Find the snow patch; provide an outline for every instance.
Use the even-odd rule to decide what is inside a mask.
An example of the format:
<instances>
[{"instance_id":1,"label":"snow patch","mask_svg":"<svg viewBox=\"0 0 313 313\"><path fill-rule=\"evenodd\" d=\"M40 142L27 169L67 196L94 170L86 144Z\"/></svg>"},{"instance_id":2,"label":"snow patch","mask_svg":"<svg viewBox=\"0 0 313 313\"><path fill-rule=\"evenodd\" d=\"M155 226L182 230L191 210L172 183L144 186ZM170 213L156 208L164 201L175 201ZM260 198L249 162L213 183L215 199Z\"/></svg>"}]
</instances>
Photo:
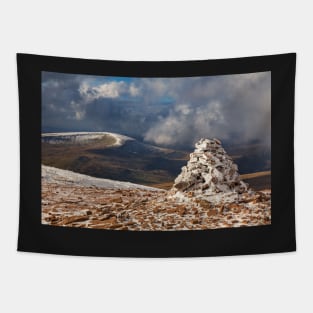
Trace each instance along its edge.
<instances>
[{"instance_id":1,"label":"snow patch","mask_svg":"<svg viewBox=\"0 0 313 313\"><path fill-rule=\"evenodd\" d=\"M159 191L160 189L127 182L118 181L93 177L86 175L77 173L70 171L42 165L41 170L41 175L42 179L47 183L61 184L66 185L71 185L89 187L94 187L112 189L135 189L150 190Z\"/></svg>"},{"instance_id":2,"label":"snow patch","mask_svg":"<svg viewBox=\"0 0 313 313\"><path fill-rule=\"evenodd\" d=\"M50 144L79 143L88 143L92 141L101 139L105 136L110 136L114 138L116 142L110 146L122 146L126 141L130 140L134 140L133 138L126 136L114 133L106 132L65 132L61 133L42 133L42 141Z\"/></svg>"}]
</instances>

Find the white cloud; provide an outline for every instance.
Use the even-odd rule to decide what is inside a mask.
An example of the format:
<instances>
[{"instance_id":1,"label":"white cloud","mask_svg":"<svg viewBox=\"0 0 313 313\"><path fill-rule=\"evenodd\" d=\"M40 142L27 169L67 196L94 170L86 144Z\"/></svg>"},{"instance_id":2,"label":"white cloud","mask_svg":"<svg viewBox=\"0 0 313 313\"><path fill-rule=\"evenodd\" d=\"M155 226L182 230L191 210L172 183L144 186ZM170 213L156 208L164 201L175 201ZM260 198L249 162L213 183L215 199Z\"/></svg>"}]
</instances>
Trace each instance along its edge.
<instances>
[{"instance_id":1,"label":"white cloud","mask_svg":"<svg viewBox=\"0 0 313 313\"><path fill-rule=\"evenodd\" d=\"M226 128L225 121L220 103L216 101L212 101L203 106L198 107L191 104L177 104L171 111L169 115L164 118L162 118L152 127L148 131L145 135L145 140L154 142L159 145L163 145L167 146L174 145L178 145L182 146L187 145L191 145L202 137L213 137L217 137L217 135L226 137L224 132L222 131L223 127Z\"/></svg>"},{"instance_id":2,"label":"white cloud","mask_svg":"<svg viewBox=\"0 0 313 313\"><path fill-rule=\"evenodd\" d=\"M112 81L96 86L90 86L86 83L82 83L79 88L80 95L88 102L90 102L100 98L118 98L123 91L124 91L126 87L126 83L121 81L121 82Z\"/></svg>"},{"instance_id":3,"label":"white cloud","mask_svg":"<svg viewBox=\"0 0 313 313\"><path fill-rule=\"evenodd\" d=\"M190 105L186 104L179 104L175 106L175 111L182 114L186 115L190 114L191 110Z\"/></svg>"},{"instance_id":4,"label":"white cloud","mask_svg":"<svg viewBox=\"0 0 313 313\"><path fill-rule=\"evenodd\" d=\"M75 114L75 119L78 120L82 120L83 119L85 115L85 111L76 111Z\"/></svg>"},{"instance_id":5,"label":"white cloud","mask_svg":"<svg viewBox=\"0 0 313 313\"><path fill-rule=\"evenodd\" d=\"M68 116L68 119L76 120L79 121L84 119L85 115L85 105L81 103L73 101L71 101L70 104L71 112Z\"/></svg>"},{"instance_id":6,"label":"white cloud","mask_svg":"<svg viewBox=\"0 0 313 313\"><path fill-rule=\"evenodd\" d=\"M131 85L130 83L129 90L129 94L134 97L139 96L140 92L140 89L132 83Z\"/></svg>"},{"instance_id":7,"label":"white cloud","mask_svg":"<svg viewBox=\"0 0 313 313\"><path fill-rule=\"evenodd\" d=\"M89 84L85 82L81 84L79 88L79 92L86 102L91 102L98 99L105 98L116 99L120 97L125 96L135 97L139 95L140 91L138 87L133 83L129 84L123 81L111 81L98 85L94 86L90 86Z\"/></svg>"}]
</instances>

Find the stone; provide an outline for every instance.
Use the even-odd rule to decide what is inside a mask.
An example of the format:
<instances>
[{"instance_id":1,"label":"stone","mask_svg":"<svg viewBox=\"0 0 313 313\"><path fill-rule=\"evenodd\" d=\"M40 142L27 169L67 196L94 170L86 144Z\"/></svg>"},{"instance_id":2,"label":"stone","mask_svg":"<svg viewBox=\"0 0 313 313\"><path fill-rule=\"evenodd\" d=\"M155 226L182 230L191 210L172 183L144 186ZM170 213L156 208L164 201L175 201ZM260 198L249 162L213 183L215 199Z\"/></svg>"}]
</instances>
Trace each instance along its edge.
<instances>
[{"instance_id":1,"label":"stone","mask_svg":"<svg viewBox=\"0 0 313 313\"><path fill-rule=\"evenodd\" d=\"M113 214L104 214L106 215L102 215L99 219L101 221L107 220L114 216Z\"/></svg>"},{"instance_id":2,"label":"stone","mask_svg":"<svg viewBox=\"0 0 313 313\"><path fill-rule=\"evenodd\" d=\"M213 216L218 214L218 210L214 209L212 210L207 211L207 215L208 217Z\"/></svg>"},{"instance_id":3,"label":"stone","mask_svg":"<svg viewBox=\"0 0 313 313\"><path fill-rule=\"evenodd\" d=\"M211 209L212 205L209 201L202 199L201 199L196 202L204 209Z\"/></svg>"},{"instance_id":4,"label":"stone","mask_svg":"<svg viewBox=\"0 0 313 313\"><path fill-rule=\"evenodd\" d=\"M122 203L123 201L121 197L116 197L118 198L114 198L113 197L112 202L118 203Z\"/></svg>"},{"instance_id":5,"label":"stone","mask_svg":"<svg viewBox=\"0 0 313 313\"><path fill-rule=\"evenodd\" d=\"M238 171L238 167L228 155L222 146L221 141L215 138L211 140L202 138L196 143L194 152L190 154L190 159L187 164L188 165L182 167L182 171L176 179L172 188L169 193L169 196L181 198L183 193L186 197L194 199L199 198L204 198L219 195L211 201L222 202L224 194L231 193L242 194L248 191L248 185L241 180Z\"/></svg>"},{"instance_id":6,"label":"stone","mask_svg":"<svg viewBox=\"0 0 313 313\"><path fill-rule=\"evenodd\" d=\"M110 223L111 224L115 224L117 220L115 216L111 217L110 218L105 220L106 225L107 224Z\"/></svg>"},{"instance_id":7,"label":"stone","mask_svg":"<svg viewBox=\"0 0 313 313\"><path fill-rule=\"evenodd\" d=\"M178 210L178 214L181 215L181 216L185 214L186 212L185 208L179 208Z\"/></svg>"},{"instance_id":8,"label":"stone","mask_svg":"<svg viewBox=\"0 0 313 313\"><path fill-rule=\"evenodd\" d=\"M182 190L183 191L187 189L188 187L188 183L184 182L185 181L181 181L177 183L173 186L178 190Z\"/></svg>"},{"instance_id":9,"label":"stone","mask_svg":"<svg viewBox=\"0 0 313 313\"><path fill-rule=\"evenodd\" d=\"M222 204L218 206L217 209L219 213L223 213L225 208L225 206L226 205Z\"/></svg>"},{"instance_id":10,"label":"stone","mask_svg":"<svg viewBox=\"0 0 313 313\"><path fill-rule=\"evenodd\" d=\"M88 220L90 218L87 216L73 216L69 217L65 217L67 218L63 219L62 224L64 224L64 225L76 222L80 222Z\"/></svg>"}]
</instances>

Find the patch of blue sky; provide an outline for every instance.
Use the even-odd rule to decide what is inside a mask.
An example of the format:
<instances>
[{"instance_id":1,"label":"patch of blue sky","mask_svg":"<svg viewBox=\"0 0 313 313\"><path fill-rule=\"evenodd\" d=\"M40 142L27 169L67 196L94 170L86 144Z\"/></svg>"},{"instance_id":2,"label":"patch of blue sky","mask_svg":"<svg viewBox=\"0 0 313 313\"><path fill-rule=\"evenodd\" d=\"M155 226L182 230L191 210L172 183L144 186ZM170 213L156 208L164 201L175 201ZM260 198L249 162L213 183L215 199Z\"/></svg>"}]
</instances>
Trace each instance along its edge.
<instances>
[{"instance_id":1,"label":"patch of blue sky","mask_svg":"<svg viewBox=\"0 0 313 313\"><path fill-rule=\"evenodd\" d=\"M131 83L135 78L130 77L114 76L91 76L92 79L90 83L93 86L101 85L101 84L110 82L114 81L116 82L120 82Z\"/></svg>"},{"instance_id":2,"label":"patch of blue sky","mask_svg":"<svg viewBox=\"0 0 313 313\"><path fill-rule=\"evenodd\" d=\"M176 102L175 99L169 96L164 96L159 99L159 104L168 105L174 104Z\"/></svg>"}]
</instances>

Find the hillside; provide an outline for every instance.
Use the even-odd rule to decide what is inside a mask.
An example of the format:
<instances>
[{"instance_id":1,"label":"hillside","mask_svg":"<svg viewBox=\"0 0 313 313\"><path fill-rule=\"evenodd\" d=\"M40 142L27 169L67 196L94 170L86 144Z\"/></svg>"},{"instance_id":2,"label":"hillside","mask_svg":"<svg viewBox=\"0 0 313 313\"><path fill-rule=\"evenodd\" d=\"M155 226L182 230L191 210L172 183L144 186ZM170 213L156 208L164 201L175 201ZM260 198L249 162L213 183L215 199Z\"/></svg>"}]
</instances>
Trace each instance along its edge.
<instances>
[{"instance_id":1,"label":"hillside","mask_svg":"<svg viewBox=\"0 0 313 313\"><path fill-rule=\"evenodd\" d=\"M154 188L127 182L122 182L113 180L96 178L90 176L72 172L70 171L46 166L42 165L41 170L41 177L43 182L50 184L61 184L69 186L90 187L100 188L117 189L130 189L153 190L157 190L157 188Z\"/></svg>"},{"instance_id":2,"label":"hillside","mask_svg":"<svg viewBox=\"0 0 313 313\"><path fill-rule=\"evenodd\" d=\"M70 133L52 133L42 134L42 163L45 165L67 170L96 177L122 181L126 181L164 189L170 189L175 179L189 158L190 151L182 151L157 147L123 135L105 132L74 132ZM239 146L233 147L228 145L227 150L238 165L240 174L248 174L268 170L270 169L270 157L269 152L259 145L253 144L254 145ZM271 184L270 177L270 171L269 174L255 177L248 177L242 178L257 190L270 188Z\"/></svg>"},{"instance_id":3,"label":"hillside","mask_svg":"<svg viewBox=\"0 0 313 313\"><path fill-rule=\"evenodd\" d=\"M42 134L42 162L44 165L51 166L84 174L96 177L124 181L129 181L140 184L151 185L170 181L174 180L181 168L185 163L188 156L187 152L178 151L156 147L148 144L142 143L132 138L116 134L108 133L61 133L57 134Z\"/></svg>"},{"instance_id":4,"label":"hillside","mask_svg":"<svg viewBox=\"0 0 313 313\"><path fill-rule=\"evenodd\" d=\"M169 191L131 183L93 177L47 166L42 166L41 188L42 196L42 224L58 226L93 228L103 229L147 231L159 230L163 231L174 230L193 230L266 225L271 224L271 193L270 189L259 191L251 190L239 175L237 166L232 159L223 148L219 140L201 139L195 146L194 152L190 154L190 158L175 180ZM253 179L269 173L260 173L256 175L246 175L248 179Z\"/></svg>"},{"instance_id":5,"label":"hillside","mask_svg":"<svg viewBox=\"0 0 313 313\"><path fill-rule=\"evenodd\" d=\"M271 188L271 171L261 171L263 172L259 172L253 173L240 175L241 179L248 183L254 190L258 190L269 189Z\"/></svg>"},{"instance_id":6,"label":"hillside","mask_svg":"<svg viewBox=\"0 0 313 313\"><path fill-rule=\"evenodd\" d=\"M148 231L159 230L163 231L180 230L194 230L267 225L271 223L270 202L270 191L242 195L237 203L226 203L222 201L218 204L214 205L205 200L188 198L181 200L171 196L164 190L122 182L96 178L50 167L42 166L42 211L41 218L42 224L55 226L76 227L99 229Z\"/></svg>"}]
</instances>

